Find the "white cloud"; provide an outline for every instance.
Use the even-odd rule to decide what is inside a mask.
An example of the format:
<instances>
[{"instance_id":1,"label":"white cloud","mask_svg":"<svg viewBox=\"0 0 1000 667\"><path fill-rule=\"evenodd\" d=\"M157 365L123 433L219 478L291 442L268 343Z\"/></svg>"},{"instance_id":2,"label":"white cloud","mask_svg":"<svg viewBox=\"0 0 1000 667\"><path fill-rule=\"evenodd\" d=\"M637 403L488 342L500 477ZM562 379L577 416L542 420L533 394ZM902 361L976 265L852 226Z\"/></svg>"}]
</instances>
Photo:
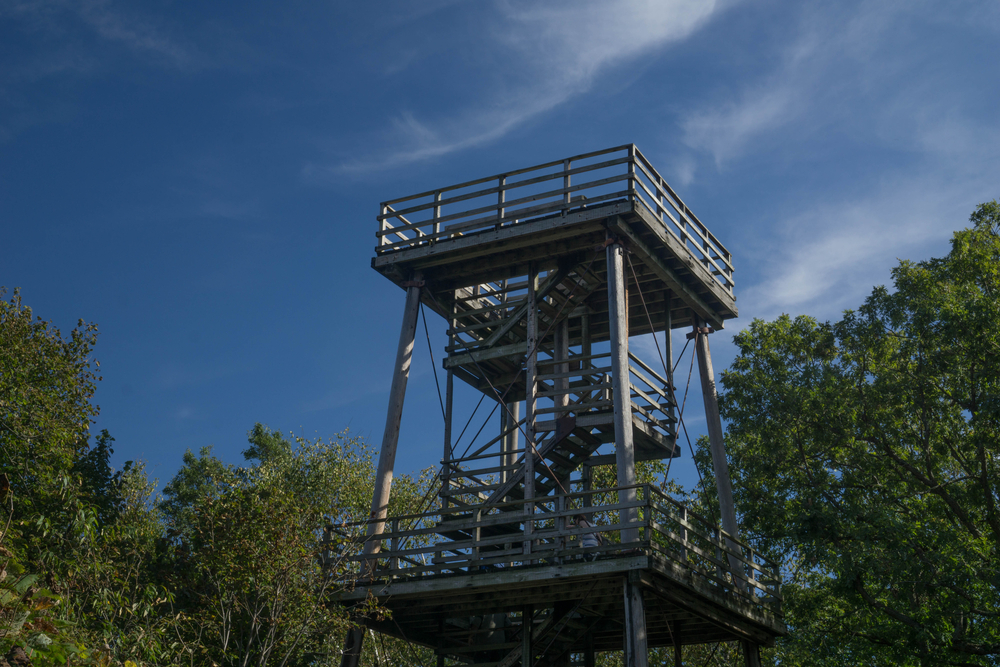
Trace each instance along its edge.
<instances>
[{"instance_id":1,"label":"white cloud","mask_svg":"<svg viewBox=\"0 0 1000 667\"><path fill-rule=\"evenodd\" d=\"M1000 129L995 118L977 112L976 89L953 84L955 63L943 64L926 50L926 30L933 34L938 7L862 3L806 10L776 66L745 79L725 96L696 107L678 120L691 154L674 159L683 178L693 180L699 156L713 161L723 180L740 178L740 170L765 158L776 173L809 170L815 177L795 179L805 189L793 191L779 185L761 193L770 209L799 211L769 220L764 213L755 216L754 231L746 233L741 253L755 282L738 284L741 317L736 326L745 326L755 317L770 319L784 312L836 319L842 310L859 306L875 284L888 284L898 258L919 259L945 254L951 233L962 226L976 203L995 197L1000 175Z\"/></svg>"},{"instance_id":2,"label":"white cloud","mask_svg":"<svg viewBox=\"0 0 1000 667\"><path fill-rule=\"evenodd\" d=\"M752 139L789 121L798 110L795 92L791 86L781 84L745 93L742 100L725 104L722 108L709 109L696 112L684 119L681 124L684 135L684 141L688 146L711 153L718 169L731 158L742 154ZM685 178L689 182L694 179L693 167L688 167Z\"/></svg>"},{"instance_id":3,"label":"white cloud","mask_svg":"<svg viewBox=\"0 0 1000 667\"><path fill-rule=\"evenodd\" d=\"M876 284L890 284L890 270L902 259L919 260L946 254L947 242L954 230L962 227L973 207L992 186L989 178L972 178L963 173L956 179L942 181L935 172L918 178L890 182L864 198L823 203L779 223L768 234L768 250L750 259L757 264L761 280L743 289L740 298L741 317L738 324L745 327L754 318L772 319L783 313L806 313L822 319L836 319L843 310L857 308Z\"/></svg>"},{"instance_id":4,"label":"white cloud","mask_svg":"<svg viewBox=\"0 0 1000 667\"><path fill-rule=\"evenodd\" d=\"M504 53L504 76L492 95L442 117L419 119L405 109L398 112L385 138L388 150L330 168L313 165L306 168L306 176L321 176L328 172L358 172L403 165L495 141L519 125L590 89L597 77L610 68L632 60L645 53L685 39L719 11L721 5L713 0L562 0L541 5L524 0L504 0L496 3L498 21L493 30L484 36L484 48Z\"/></svg>"},{"instance_id":5,"label":"white cloud","mask_svg":"<svg viewBox=\"0 0 1000 667\"><path fill-rule=\"evenodd\" d=\"M129 16L117 10L106 0L94 0L81 4L78 9L80 17L104 39L120 43L132 50L142 53L150 53L164 58L177 65L188 65L191 59L190 50L165 35L163 31L147 20L136 16Z\"/></svg>"}]
</instances>

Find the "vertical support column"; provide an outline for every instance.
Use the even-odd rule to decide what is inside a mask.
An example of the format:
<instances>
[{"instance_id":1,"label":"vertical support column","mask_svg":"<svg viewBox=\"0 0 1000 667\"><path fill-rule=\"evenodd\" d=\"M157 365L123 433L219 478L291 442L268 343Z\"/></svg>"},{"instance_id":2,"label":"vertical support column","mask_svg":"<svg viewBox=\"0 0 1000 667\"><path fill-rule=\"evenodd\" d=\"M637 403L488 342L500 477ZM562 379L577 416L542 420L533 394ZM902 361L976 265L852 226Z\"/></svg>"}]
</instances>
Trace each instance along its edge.
<instances>
[{"instance_id":1,"label":"vertical support column","mask_svg":"<svg viewBox=\"0 0 1000 667\"><path fill-rule=\"evenodd\" d=\"M745 667L761 667L758 644L745 640L741 642L743 650Z\"/></svg>"},{"instance_id":2,"label":"vertical support column","mask_svg":"<svg viewBox=\"0 0 1000 667\"><path fill-rule=\"evenodd\" d=\"M706 323L702 320L698 320L699 326L695 327L696 346L711 452L721 513L722 528L732 537L738 539L739 534L724 443L715 382L709 346ZM730 562L734 576L743 581L742 570L737 567L740 562L731 557ZM730 541L728 545L734 552L738 546Z\"/></svg>"},{"instance_id":3,"label":"vertical support column","mask_svg":"<svg viewBox=\"0 0 1000 667\"><path fill-rule=\"evenodd\" d=\"M664 337L665 377L668 386L664 388L665 394L670 397L671 404L668 414L672 418L671 425L674 441L673 445L676 449L676 442L679 426L676 420L677 411L679 406L676 405L676 387L674 386L673 373L672 322L672 294L671 290L664 290Z\"/></svg>"},{"instance_id":4,"label":"vertical support column","mask_svg":"<svg viewBox=\"0 0 1000 667\"><path fill-rule=\"evenodd\" d=\"M709 347L707 323L703 320L696 320L700 326L695 328L696 348L698 356L700 376L704 399L707 426L709 431L710 446L720 505L723 530L735 539L739 539L738 527L732 493L727 460L725 450L715 382ZM735 586L747 592L748 586L742 564L733 554L727 554ZM743 641L743 650L747 667L759 667L758 646L753 642ZM732 540L726 539L729 551L738 552L739 548Z\"/></svg>"},{"instance_id":5,"label":"vertical support column","mask_svg":"<svg viewBox=\"0 0 1000 667\"><path fill-rule=\"evenodd\" d=\"M564 318L555 328L554 345L554 360L558 362L554 364L554 373L567 373L569 369L568 359L569 355L569 323L568 318ZM567 392L555 396L554 404L558 407L567 407L570 401L568 392L570 383L568 377L555 378L554 385L555 389L560 392ZM565 412L556 413L557 418L566 416Z\"/></svg>"},{"instance_id":6,"label":"vertical support column","mask_svg":"<svg viewBox=\"0 0 1000 667\"><path fill-rule=\"evenodd\" d=\"M514 402L506 403L507 408L504 412L504 429L510 433L503 440L504 453L501 459L501 465L507 467L508 469L501 471L501 483L505 483L513 474L514 471L512 467L515 465L517 456L516 451L519 445L519 436L520 432L517 425L520 420L520 402Z\"/></svg>"},{"instance_id":7,"label":"vertical support column","mask_svg":"<svg viewBox=\"0 0 1000 667\"><path fill-rule=\"evenodd\" d=\"M584 667L595 667L595 656L593 636L592 632L588 632L586 636L586 640L584 654Z\"/></svg>"},{"instance_id":8,"label":"vertical support column","mask_svg":"<svg viewBox=\"0 0 1000 667\"><path fill-rule=\"evenodd\" d=\"M524 460L524 499L533 498L535 493L534 486L534 457L536 446L535 417L536 403L537 350L538 338L538 311L536 301L538 282L537 265L533 262L529 267L527 298L527 341L528 355L526 361L525 431L526 437ZM525 533L524 550L525 557L531 553L531 535L533 531L533 522L530 517L534 512L533 502L523 506L527 515L524 524Z\"/></svg>"},{"instance_id":9,"label":"vertical support column","mask_svg":"<svg viewBox=\"0 0 1000 667\"><path fill-rule=\"evenodd\" d=\"M625 622L624 637L624 667L648 667L648 647L644 607L644 601L642 591L637 584L632 581L630 576L626 576L624 583L624 618Z\"/></svg>"},{"instance_id":10,"label":"vertical support column","mask_svg":"<svg viewBox=\"0 0 1000 667\"><path fill-rule=\"evenodd\" d=\"M672 292L669 290L664 290L664 328L665 330L664 351L666 366L666 373L665 377L673 387L673 368L672 333Z\"/></svg>"},{"instance_id":11,"label":"vertical support column","mask_svg":"<svg viewBox=\"0 0 1000 667\"><path fill-rule=\"evenodd\" d=\"M628 325L625 294L624 251L620 243L615 242L606 248L607 264L610 336L612 369L612 385L614 408L615 443L618 485L623 487L635 485L635 468L628 354ZM635 507L620 510L620 523L636 522L638 516ZM638 528L626 528L621 531L621 543L638 541ZM636 490L630 489L618 493L622 503L636 500Z\"/></svg>"},{"instance_id":12,"label":"vertical support column","mask_svg":"<svg viewBox=\"0 0 1000 667\"><path fill-rule=\"evenodd\" d=\"M532 667L533 663L533 620L534 610L533 605L528 604L523 606L522 611L522 667Z\"/></svg>"},{"instance_id":13,"label":"vertical support column","mask_svg":"<svg viewBox=\"0 0 1000 667\"><path fill-rule=\"evenodd\" d=\"M407 288L407 294L390 392L386 423L382 441L364 551L366 555L377 553L380 544L377 538L384 530L384 525L390 493L404 399L411 361L419 307L422 276L419 272L414 275ZM357 667L363 643L364 629L360 627L349 629L345 641L341 667ZM366 570L372 566L370 561L365 566Z\"/></svg>"},{"instance_id":14,"label":"vertical support column","mask_svg":"<svg viewBox=\"0 0 1000 667\"><path fill-rule=\"evenodd\" d=\"M452 369L448 367L446 377L445 416L444 433L444 448L443 457L445 461L449 461L453 458L452 443L453 410L454 374ZM456 293L452 290L452 303L450 315L448 320L449 342L449 350L454 347L456 340L454 332L457 325L456 314L457 304ZM445 492L450 490L451 464L446 463L443 470L442 488ZM442 509L448 509L450 495L441 495Z\"/></svg>"},{"instance_id":15,"label":"vertical support column","mask_svg":"<svg viewBox=\"0 0 1000 667\"><path fill-rule=\"evenodd\" d=\"M364 636L364 627L352 627L347 632L342 652L341 667L355 667L359 664Z\"/></svg>"},{"instance_id":16,"label":"vertical support column","mask_svg":"<svg viewBox=\"0 0 1000 667\"><path fill-rule=\"evenodd\" d=\"M373 538L383 531L392 482L395 456L397 447L406 388L411 361L420 302L420 294L423 283L421 273L416 273L408 286L403 321L400 333L387 413L386 423L381 446L370 515L370 521L367 532L368 536L365 546L365 553L375 553L378 549L378 541Z\"/></svg>"},{"instance_id":17,"label":"vertical support column","mask_svg":"<svg viewBox=\"0 0 1000 667\"><path fill-rule=\"evenodd\" d=\"M674 661L674 667L682 667L682 648L680 635L682 623L678 620L673 623L671 635L673 645Z\"/></svg>"},{"instance_id":18,"label":"vertical support column","mask_svg":"<svg viewBox=\"0 0 1000 667\"><path fill-rule=\"evenodd\" d=\"M585 312L580 316L581 335L581 352L582 358L580 362L582 371L585 366L589 365L593 366L593 360L588 358L592 353L592 341L589 312ZM600 396L596 396L592 393L588 393L585 401L600 400Z\"/></svg>"}]
</instances>

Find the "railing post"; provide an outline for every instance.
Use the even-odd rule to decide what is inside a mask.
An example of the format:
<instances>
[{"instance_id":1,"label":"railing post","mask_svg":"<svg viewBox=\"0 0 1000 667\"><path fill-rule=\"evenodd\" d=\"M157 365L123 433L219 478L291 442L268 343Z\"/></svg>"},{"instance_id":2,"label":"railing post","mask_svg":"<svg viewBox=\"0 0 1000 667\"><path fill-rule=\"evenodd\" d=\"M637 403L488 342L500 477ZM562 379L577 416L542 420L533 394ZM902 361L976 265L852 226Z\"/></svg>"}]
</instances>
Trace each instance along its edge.
<instances>
[{"instance_id":1,"label":"railing post","mask_svg":"<svg viewBox=\"0 0 1000 667\"><path fill-rule=\"evenodd\" d=\"M478 507L473 514L473 518L475 525L473 532L473 562L478 565L478 561L480 560L480 549L479 544L481 537L481 529L482 509Z\"/></svg>"},{"instance_id":2,"label":"railing post","mask_svg":"<svg viewBox=\"0 0 1000 667\"><path fill-rule=\"evenodd\" d=\"M382 233L379 238L379 246L387 245L386 244L387 235L385 233L388 228L388 223L387 218L383 217L387 214L388 207L383 204L380 208L380 224L379 228Z\"/></svg>"},{"instance_id":3,"label":"railing post","mask_svg":"<svg viewBox=\"0 0 1000 667\"><path fill-rule=\"evenodd\" d=\"M634 144L631 144L628 149L628 172L629 178L627 182L628 184L628 201L635 201L636 197L635 192L635 161L636 149Z\"/></svg>"},{"instance_id":4,"label":"railing post","mask_svg":"<svg viewBox=\"0 0 1000 667\"><path fill-rule=\"evenodd\" d=\"M439 220L441 207L437 203L441 201L442 193L440 190L435 192L434 196L434 200L436 204L433 209L433 232L436 236L440 231L440 224Z\"/></svg>"},{"instance_id":5,"label":"railing post","mask_svg":"<svg viewBox=\"0 0 1000 667\"><path fill-rule=\"evenodd\" d=\"M526 501L534 498L534 458L536 447L535 414L537 397L536 393L538 318L538 308L536 302L536 293L538 286L538 273L537 264L533 262L529 265L528 286L526 297L528 306L527 315L527 341L528 355L526 360L525 433L524 474L524 497ZM525 538L524 543L524 554L527 561L530 557L532 543L534 502L526 502L524 509L525 516L524 527Z\"/></svg>"},{"instance_id":6,"label":"railing post","mask_svg":"<svg viewBox=\"0 0 1000 667\"><path fill-rule=\"evenodd\" d=\"M682 545L681 550L682 560L686 563L688 559L688 531L686 525L688 521L688 511L686 506L682 505L681 508L681 518L684 523L682 524L680 533L682 540Z\"/></svg>"},{"instance_id":7,"label":"railing post","mask_svg":"<svg viewBox=\"0 0 1000 667\"><path fill-rule=\"evenodd\" d=\"M390 551L391 555L390 562L390 578L394 578L398 573L399 569L399 527L398 518L393 518L391 524L392 534L390 540Z\"/></svg>"},{"instance_id":8,"label":"railing post","mask_svg":"<svg viewBox=\"0 0 1000 667\"><path fill-rule=\"evenodd\" d=\"M499 176L498 189L497 218L496 225L496 229L500 229L505 215L505 209L504 205L505 201L505 196L506 176L504 175Z\"/></svg>"},{"instance_id":9,"label":"railing post","mask_svg":"<svg viewBox=\"0 0 1000 667\"><path fill-rule=\"evenodd\" d=\"M563 213L564 217L568 213L572 200L571 194L569 191L571 184L571 177L569 173L571 166L571 161L567 159L563 162L564 170L563 183L564 195L563 200L564 204Z\"/></svg>"}]
</instances>

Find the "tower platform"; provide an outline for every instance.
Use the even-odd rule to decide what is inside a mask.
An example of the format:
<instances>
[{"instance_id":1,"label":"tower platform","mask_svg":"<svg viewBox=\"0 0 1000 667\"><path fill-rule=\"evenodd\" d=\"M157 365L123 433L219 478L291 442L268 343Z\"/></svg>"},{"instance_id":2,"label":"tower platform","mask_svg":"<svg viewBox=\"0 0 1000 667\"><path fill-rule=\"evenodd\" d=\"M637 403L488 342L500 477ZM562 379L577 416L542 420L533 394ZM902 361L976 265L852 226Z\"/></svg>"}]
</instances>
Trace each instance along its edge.
<instances>
[{"instance_id":1,"label":"tower platform","mask_svg":"<svg viewBox=\"0 0 1000 667\"><path fill-rule=\"evenodd\" d=\"M501 174L381 203L374 268L402 287L419 271L435 296L424 295L424 302L448 319L449 291L526 276L530 263L536 262L539 270L555 270L560 266L585 263L605 242L609 233L623 240L635 261L636 276L653 298L647 305L654 315L652 325L643 318L636 288L630 287L629 329L632 336L664 328L663 292L672 292L670 327L691 326L695 316L720 329L725 320L737 317L731 254L688 208L636 147L631 144ZM607 290L596 289L587 300L595 305L591 332L595 341L608 339ZM606 285L605 268L597 263L591 268L602 278L594 284Z\"/></svg>"},{"instance_id":2,"label":"tower platform","mask_svg":"<svg viewBox=\"0 0 1000 667\"><path fill-rule=\"evenodd\" d=\"M631 143L381 203L373 267L407 292L370 519L363 523L363 553L351 556L342 584L354 587L339 598L361 624L435 649L442 667L445 659L482 667L567 665L580 656L592 667L594 651L622 649L626 667L646 667L648 646L674 645L677 662L683 645L725 640L743 641L747 667L759 667L756 647L784 634L778 569L739 539L718 413L707 335L737 315L731 254L681 200ZM423 304L446 320L444 435L438 510L413 516L386 516L417 317ZM690 327L699 364L723 531L649 485L636 484L638 463L678 456L677 437L682 412L673 379L672 329ZM482 393L492 407L481 428L453 437L455 378ZM364 633L356 627L345 641L343 667L357 667ZM363 614L372 599L392 613L387 619ZM651 333L656 355L645 342L630 349L630 338ZM616 478L616 488L593 489L595 479L609 480L608 471ZM480 436L491 422L500 428L497 434Z\"/></svg>"},{"instance_id":3,"label":"tower platform","mask_svg":"<svg viewBox=\"0 0 1000 667\"><path fill-rule=\"evenodd\" d=\"M774 637L786 633L782 619L779 575L773 564L650 485L638 485L635 500L623 501L617 488L503 504L390 518L377 555L352 557L357 584L340 600L349 606L373 600L392 612L390 618L365 621L372 628L433 649L441 656L478 665L509 665L522 659L525 628L530 626L538 664L561 664L569 654L620 649L624 628L626 583L642 590L648 646L671 646L737 640L772 646ZM567 527L559 521L584 512L592 527ZM600 533L601 545L580 548L583 535ZM621 509L635 509L635 520L621 523ZM621 542L630 527L637 529L637 540ZM530 522L530 544L526 548L524 524Z\"/></svg>"}]
</instances>

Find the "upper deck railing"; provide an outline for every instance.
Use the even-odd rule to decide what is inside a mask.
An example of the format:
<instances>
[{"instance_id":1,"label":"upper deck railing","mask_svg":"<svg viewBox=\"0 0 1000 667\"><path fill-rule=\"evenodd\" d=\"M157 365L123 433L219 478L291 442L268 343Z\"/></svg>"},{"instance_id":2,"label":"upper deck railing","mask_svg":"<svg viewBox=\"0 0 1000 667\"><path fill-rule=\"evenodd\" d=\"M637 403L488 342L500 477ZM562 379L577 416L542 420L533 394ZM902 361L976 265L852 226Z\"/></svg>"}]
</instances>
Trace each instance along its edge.
<instances>
[{"instance_id":1,"label":"upper deck railing","mask_svg":"<svg viewBox=\"0 0 1000 667\"><path fill-rule=\"evenodd\" d=\"M603 202L628 201L643 205L687 251L710 272L714 279L731 295L734 287L731 254L688 208L636 147L629 144L475 180L384 202L380 205L377 255L432 245L476 232L507 227L549 216L562 215Z\"/></svg>"}]
</instances>

